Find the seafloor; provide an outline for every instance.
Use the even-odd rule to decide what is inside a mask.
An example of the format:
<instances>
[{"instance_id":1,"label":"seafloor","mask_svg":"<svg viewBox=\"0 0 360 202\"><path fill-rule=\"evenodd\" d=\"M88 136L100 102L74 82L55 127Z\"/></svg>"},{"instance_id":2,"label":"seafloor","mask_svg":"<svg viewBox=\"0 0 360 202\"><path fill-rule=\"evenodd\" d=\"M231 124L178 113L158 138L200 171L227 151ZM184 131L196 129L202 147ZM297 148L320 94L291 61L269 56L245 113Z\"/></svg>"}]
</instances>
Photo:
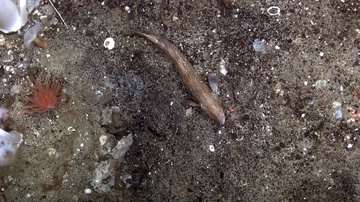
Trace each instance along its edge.
<instances>
[{"instance_id":1,"label":"seafloor","mask_svg":"<svg viewBox=\"0 0 360 202\"><path fill-rule=\"evenodd\" d=\"M55 0L54 4L66 22L68 29L49 7L48 1L42 2L39 8L30 15L30 23L18 33L0 35L0 106L9 109L9 118L1 123L5 131L16 130L24 135L17 162L9 167L0 167L0 201L360 201L360 120L359 116L360 70L359 54L360 42L360 4L358 0L305 1L201 0L192 1L148 0L101 0L97 1L75 0ZM181 101L194 99L173 68L174 64L158 47L145 39L131 33L132 28L162 36L180 49L205 81L208 73L217 73L219 80L220 98L227 118L224 125L218 124L197 107L182 106ZM62 81L65 96L57 109L40 114L29 111L26 106L33 84L55 78ZM50 45L44 49L37 47L26 49L23 44L22 35L31 24L39 21L45 25L44 37ZM110 37L115 40L115 47L109 50L104 47L104 40ZM265 46L255 51L253 42L265 39Z\"/></svg>"}]
</instances>

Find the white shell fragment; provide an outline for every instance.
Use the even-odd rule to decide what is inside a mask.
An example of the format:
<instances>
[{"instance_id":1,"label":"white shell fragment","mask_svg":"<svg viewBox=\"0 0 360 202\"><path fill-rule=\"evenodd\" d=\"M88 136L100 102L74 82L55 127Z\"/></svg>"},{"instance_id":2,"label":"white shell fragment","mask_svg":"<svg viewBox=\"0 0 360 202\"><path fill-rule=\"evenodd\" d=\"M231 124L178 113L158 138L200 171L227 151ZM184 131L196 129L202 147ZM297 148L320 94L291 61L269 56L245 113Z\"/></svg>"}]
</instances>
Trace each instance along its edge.
<instances>
[{"instance_id":1,"label":"white shell fragment","mask_svg":"<svg viewBox=\"0 0 360 202\"><path fill-rule=\"evenodd\" d=\"M115 46L115 42L113 38L112 37L108 37L110 38L105 39L104 43L104 47L108 49L108 50L112 50Z\"/></svg>"},{"instance_id":2,"label":"white shell fragment","mask_svg":"<svg viewBox=\"0 0 360 202\"><path fill-rule=\"evenodd\" d=\"M85 194L91 194L92 192L93 191L89 188L86 188L84 191Z\"/></svg>"},{"instance_id":3,"label":"white shell fragment","mask_svg":"<svg viewBox=\"0 0 360 202\"><path fill-rule=\"evenodd\" d=\"M74 129L71 125L70 128L69 126L67 130L71 132L77 131L75 129L75 127Z\"/></svg>"},{"instance_id":4,"label":"white shell fragment","mask_svg":"<svg viewBox=\"0 0 360 202\"><path fill-rule=\"evenodd\" d=\"M340 110L336 110L335 113L333 113L334 118L337 119L341 119L342 117L342 111L339 109Z\"/></svg>"},{"instance_id":5,"label":"white shell fragment","mask_svg":"<svg viewBox=\"0 0 360 202\"><path fill-rule=\"evenodd\" d=\"M265 52L266 50L267 43L265 39L255 39L253 43L253 47L256 52Z\"/></svg>"},{"instance_id":6,"label":"white shell fragment","mask_svg":"<svg viewBox=\"0 0 360 202\"><path fill-rule=\"evenodd\" d=\"M224 58L221 58L220 65L220 73L224 75L226 75L228 72L226 68L228 63L228 61L223 59Z\"/></svg>"},{"instance_id":7,"label":"white shell fragment","mask_svg":"<svg viewBox=\"0 0 360 202\"><path fill-rule=\"evenodd\" d=\"M215 152L215 148L214 145L209 145L208 147L210 152Z\"/></svg>"},{"instance_id":8,"label":"white shell fragment","mask_svg":"<svg viewBox=\"0 0 360 202\"><path fill-rule=\"evenodd\" d=\"M101 147L103 145L107 142L108 138L109 137L105 135L101 135L103 136L100 136L99 140L100 142Z\"/></svg>"},{"instance_id":9,"label":"white shell fragment","mask_svg":"<svg viewBox=\"0 0 360 202\"><path fill-rule=\"evenodd\" d=\"M325 80L317 80L315 83L315 87L318 89L325 87L327 85L327 81Z\"/></svg>"},{"instance_id":10,"label":"white shell fragment","mask_svg":"<svg viewBox=\"0 0 360 202\"><path fill-rule=\"evenodd\" d=\"M14 32L18 31L21 27L25 25L28 20L28 13L30 13L33 9L39 5L40 0L0 0L0 31L4 32L5 33Z\"/></svg>"},{"instance_id":11,"label":"white shell fragment","mask_svg":"<svg viewBox=\"0 0 360 202\"><path fill-rule=\"evenodd\" d=\"M17 6L14 1L10 0L1 0L0 3L0 31L4 32L5 33L14 32L18 30L27 22L28 18L26 8L26 0L20 0Z\"/></svg>"},{"instance_id":12,"label":"white shell fragment","mask_svg":"<svg viewBox=\"0 0 360 202\"><path fill-rule=\"evenodd\" d=\"M272 16L279 15L280 15L280 8L277 6L271 6L267 9L267 13Z\"/></svg>"}]
</instances>

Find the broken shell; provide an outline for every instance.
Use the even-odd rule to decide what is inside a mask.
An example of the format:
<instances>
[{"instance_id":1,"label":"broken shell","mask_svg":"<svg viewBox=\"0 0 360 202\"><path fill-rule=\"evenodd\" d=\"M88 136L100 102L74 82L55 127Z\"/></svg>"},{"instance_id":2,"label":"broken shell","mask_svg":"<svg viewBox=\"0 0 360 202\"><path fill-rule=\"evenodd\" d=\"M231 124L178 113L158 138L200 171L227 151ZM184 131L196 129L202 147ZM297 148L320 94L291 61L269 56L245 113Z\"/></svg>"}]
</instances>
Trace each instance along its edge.
<instances>
[{"instance_id":1,"label":"broken shell","mask_svg":"<svg viewBox=\"0 0 360 202\"><path fill-rule=\"evenodd\" d=\"M104 47L108 49L108 50L112 50L115 46L115 42L113 38L110 37L108 38L104 41Z\"/></svg>"},{"instance_id":2,"label":"broken shell","mask_svg":"<svg viewBox=\"0 0 360 202\"><path fill-rule=\"evenodd\" d=\"M26 7L26 0L19 0L15 3L14 1L10 0L1 0L0 3L0 31L6 33L18 31L27 21L28 19Z\"/></svg>"}]
</instances>

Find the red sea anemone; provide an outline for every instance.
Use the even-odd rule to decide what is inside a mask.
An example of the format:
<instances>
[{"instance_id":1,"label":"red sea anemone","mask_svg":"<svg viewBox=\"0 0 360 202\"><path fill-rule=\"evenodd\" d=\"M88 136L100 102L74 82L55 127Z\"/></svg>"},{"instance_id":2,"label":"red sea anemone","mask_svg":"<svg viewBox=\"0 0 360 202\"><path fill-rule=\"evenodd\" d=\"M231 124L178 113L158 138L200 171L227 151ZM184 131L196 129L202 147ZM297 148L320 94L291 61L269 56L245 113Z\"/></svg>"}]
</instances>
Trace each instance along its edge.
<instances>
[{"instance_id":1,"label":"red sea anemone","mask_svg":"<svg viewBox=\"0 0 360 202\"><path fill-rule=\"evenodd\" d=\"M27 106L30 109L34 112L41 113L48 111L57 107L60 101L63 97L62 84L56 80L53 82L47 81L45 85L40 84L42 83L36 82L36 88L33 89L33 96L28 99L29 102Z\"/></svg>"}]
</instances>

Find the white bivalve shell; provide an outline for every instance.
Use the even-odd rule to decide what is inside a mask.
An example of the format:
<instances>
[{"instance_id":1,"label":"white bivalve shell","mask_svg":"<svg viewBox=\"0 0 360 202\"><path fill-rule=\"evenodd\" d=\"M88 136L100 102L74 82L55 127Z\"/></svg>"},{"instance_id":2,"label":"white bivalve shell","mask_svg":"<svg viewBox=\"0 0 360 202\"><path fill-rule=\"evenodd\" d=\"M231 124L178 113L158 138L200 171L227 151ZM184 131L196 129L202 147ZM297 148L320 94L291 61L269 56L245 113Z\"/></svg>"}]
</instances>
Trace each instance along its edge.
<instances>
[{"instance_id":1,"label":"white bivalve shell","mask_svg":"<svg viewBox=\"0 0 360 202\"><path fill-rule=\"evenodd\" d=\"M5 33L13 32L17 31L27 22L28 18L26 7L26 0L0 0L0 31L4 32Z\"/></svg>"},{"instance_id":2,"label":"white bivalve shell","mask_svg":"<svg viewBox=\"0 0 360 202\"><path fill-rule=\"evenodd\" d=\"M39 5L40 0L0 0L0 31L5 32L3 33L15 32L17 31L28 22L28 13L30 12Z\"/></svg>"}]
</instances>

